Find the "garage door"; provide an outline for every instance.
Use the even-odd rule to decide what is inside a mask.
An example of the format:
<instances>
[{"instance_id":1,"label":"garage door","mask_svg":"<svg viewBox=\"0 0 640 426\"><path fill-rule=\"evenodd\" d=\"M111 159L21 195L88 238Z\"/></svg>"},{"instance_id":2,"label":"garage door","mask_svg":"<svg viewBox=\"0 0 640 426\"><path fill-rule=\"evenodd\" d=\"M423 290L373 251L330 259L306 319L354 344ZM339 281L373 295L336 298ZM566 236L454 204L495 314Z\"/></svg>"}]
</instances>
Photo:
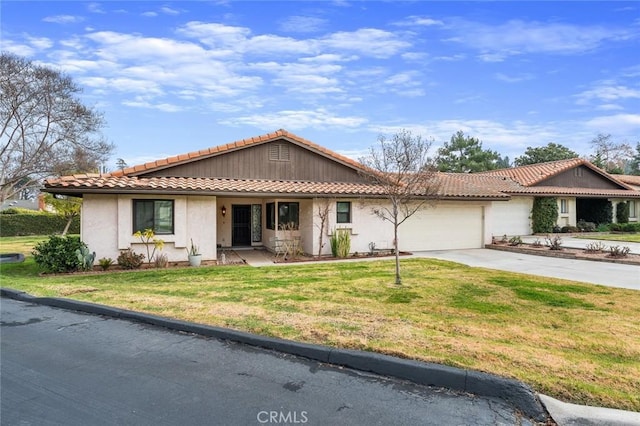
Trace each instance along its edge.
<instances>
[{"instance_id":1,"label":"garage door","mask_svg":"<svg viewBox=\"0 0 640 426\"><path fill-rule=\"evenodd\" d=\"M399 240L400 250L414 251L423 250L433 250L479 248L483 247L483 207L475 205L447 205L439 204L434 208L430 208L417 213L399 227Z\"/></svg>"}]
</instances>

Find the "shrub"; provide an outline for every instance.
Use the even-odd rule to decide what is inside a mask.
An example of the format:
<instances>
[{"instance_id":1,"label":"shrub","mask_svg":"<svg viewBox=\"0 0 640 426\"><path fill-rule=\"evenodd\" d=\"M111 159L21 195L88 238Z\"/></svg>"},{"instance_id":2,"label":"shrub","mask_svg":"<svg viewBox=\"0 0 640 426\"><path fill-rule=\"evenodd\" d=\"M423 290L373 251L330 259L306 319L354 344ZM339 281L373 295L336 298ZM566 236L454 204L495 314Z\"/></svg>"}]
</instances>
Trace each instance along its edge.
<instances>
[{"instance_id":1,"label":"shrub","mask_svg":"<svg viewBox=\"0 0 640 426\"><path fill-rule=\"evenodd\" d=\"M547 236L545 240L546 240L546 244L550 249L551 250L562 250L562 241L561 237L556 235L556 236L551 237Z\"/></svg>"},{"instance_id":2,"label":"shrub","mask_svg":"<svg viewBox=\"0 0 640 426\"><path fill-rule=\"evenodd\" d=\"M606 248L607 246L603 243L599 241L591 243L590 243L586 245L585 252L588 253L598 253L603 252Z\"/></svg>"},{"instance_id":3,"label":"shrub","mask_svg":"<svg viewBox=\"0 0 640 426\"><path fill-rule=\"evenodd\" d=\"M76 236L68 236L64 237L53 235L47 240L36 244L32 252L35 262L44 272L55 273L73 272L81 269L82 265L76 253L77 250L87 250L87 246Z\"/></svg>"},{"instance_id":4,"label":"shrub","mask_svg":"<svg viewBox=\"0 0 640 426\"><path fill-rule=\"evenodd\" d=\"M622 201L622 202L617 203L616 210L616 221L621 224L625 223L625 224L629 222L629 206L627 202Z\"/></svg>"},{"instance_id":5,"label":"shrub","mask_svg":"<svg viewBox=\"0 0 640 426\"><path fill-rule=\"evenodd\" d=\"M167 268L168 264L168 257L165 253L160 253L155 256L154 263L155 268Z\"/></svg>"},{"instance_id":6,"label":"shrub","mask_svg":"<svg viewBox=\"0 0 640 426\"><path fill-rule=\"evenodd\" d=\"M608 232L612 229L610 229L611 224L606 223L601 224L597 225L596 230L598 232Z\"/></svg>"},{"instance_id":7,"label":"shrub","mask_svg":"<svg viewBox=\"0 0 640 426\"><path fill-rule=\"evenodd\" d=\"M144 254L139 254L135 253L132 249L128 249L120 252L120 254L117 259L118 265L124 269L136 269L140 268L145 258Z\"/></svg>"},{"instance_id":8,"label":"shrub","mask_svg":"<svg viewBox=\"0 0 640 426\"><path fill-rule=\"evenodd\" d=\"M23 209L7 209L11 212L3 211L0 215L0 236L50 235L62 233L68 221L61 216L46 212L39 212ZM74 234L80 234L80 218L78 217L73 220L67 233Z\"/></svg>"},{"instance_id":9,"label":"shrub","mask_svg":"<svg viewBox=\"0 0 640 426\"><path fill-rule=\"evenodd\" d=\"M347 257L350 251L350 247L351 243L350 238L350 230L346 229L334 229L334 231L330 238L330 244L333 257L338 257L342 258Z\"/></svg>"},{"instance_id":10,"label":"shrub","mask_svg":"<svg viewBox=\"0 0 640 426\"><path fill-rule=\"evenodd\" d=\"M110 258L102 258L98 260L99 265L102 269L104 271L108 270L114 263L114 260Z\"/></svg>"},{"instance_id":11,"label":"shrub","mask_svg":"<svg viewBox=\"0 0 640 426\"><path fill-rule=\"evenodd\" d=\"M509 240L509 245L512 246L519 246L523 244L523 242L520 236L514 236L510 239Z\"/></svg>"},{"instance_id":12,"label":"shrub","mask_svg":"<svg viewBox=\"0 0 640 426\"><path fill-rule=\"evenodd\" d=\"M555 197L538 197L534 199L531 218L532 218L532 228L534 233L548 233L554 231L554 224L556 223L558 216L558 209L557 202Z\"/></svg>"},{"instance_id":13,"label":"shrub","mask_svg":"<svg viewBox=\"0 0 640 426\"><path fill-rule=\"evenodd\" d=\"M594 232L596 229L596 224L592 222L587 222L583 220L579 220L577 223L577 227L583 232Z\"/></svg>"},{"instance_id":14,"label":"shrub","mask_svg":"<svg viewBox=\"0 0 640 426\"><path fill-rule=\"evenodd\" d=\"M609 227L611 231L618 232L640 232L640 223L612 223Z\"/></svg>"},{"instance_id":15,"label":"shrub","mask_svg":"<svg viewBox=\"0 0 640 426\"><path fill-rule=\"evenodd\" d=\"M572 226L565 226L561 228L561 232L564 233L573 233L580 232L580 230L578 227Z\"/></svg>"},{"instance_id":16,"label":"shrub","mask_svg":"<svg viewBox=\"0 0 640 426\"><path fill-rule=\"evenodd\" d=\"M607 257L618 258L622 258L627 257L627 256L630 252L630 248L626 246L621 248L619 247L621 246L611 246L610 248L610 252Z\"/></svg>"},{"instance_id":17,"label":"shrub","mask_svg":"<svg viewBox=\"0 0 640 426\"><path fill-rule=\"evenodd\" d=\"M534 247L542 247L542 242L538 239L536 238L534 242L531 245Z\"/></svg>"}]
</instances>

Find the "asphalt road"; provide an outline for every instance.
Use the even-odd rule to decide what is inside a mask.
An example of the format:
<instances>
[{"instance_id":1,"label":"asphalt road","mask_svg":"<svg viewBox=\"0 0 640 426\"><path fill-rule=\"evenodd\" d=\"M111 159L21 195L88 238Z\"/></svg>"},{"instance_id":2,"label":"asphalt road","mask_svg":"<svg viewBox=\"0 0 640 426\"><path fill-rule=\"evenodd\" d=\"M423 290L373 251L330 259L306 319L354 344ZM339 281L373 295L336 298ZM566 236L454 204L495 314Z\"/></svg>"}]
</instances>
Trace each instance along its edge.
<instances>
[{"instance_id":1,"label":"asphalt road","mask_svg":"<svg viewBox=\"0 0 640 426\"><path fill-rule=\"evenodd\" d=\"M532 424L503 401L451 392L341 368L278 353L126 321L84 314L2 298L0 302L1 343L0 352L0 424L5 425L252 425L270 424L339 425L495 425Z\"/></svg>"}]
</instances>

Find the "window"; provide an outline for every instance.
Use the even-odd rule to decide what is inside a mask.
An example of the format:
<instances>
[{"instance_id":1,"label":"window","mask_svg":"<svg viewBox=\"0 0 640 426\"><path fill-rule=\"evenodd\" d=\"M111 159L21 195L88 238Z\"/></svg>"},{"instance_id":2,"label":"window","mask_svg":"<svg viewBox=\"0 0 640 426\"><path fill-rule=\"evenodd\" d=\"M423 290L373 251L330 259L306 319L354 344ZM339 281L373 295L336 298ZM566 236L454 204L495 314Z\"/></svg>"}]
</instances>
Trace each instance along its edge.
<instances>
[{"instance_id":1,"label":"window","mask_svg":"<svg viewBox=\"0 0 640 426\"><path fill-rule=\"evenodd\" d=\"M351 223L351 202L336 202L336 209L337 215L336 222L339 223Z\"/></svg>"},{"instance_id":2,"label":"window","mask_svg":"<svg viewBox=\"0 0 640 426\"><path fill-rule=\"evenodd\" d=\"M147 229L152 229L155 234L174 234L174 200L133 200L133 231L135 232Z\"/></svg>"},{"instance_id":3,"label":"window","mask_svg":"<svg viewBox=\"0 0 640 426\"><path fill-rule=\"evenodd\" d=\"M275 230L275 203L267 203L266 206L266 225L267 229Z\"/></svg>"},{"instance_id":4,"label":"window","mask_svg":"<svg viewBox=\"0 0 640 426\"><path fill-rule=\"evenodd\" d=\"M564 199L561 199L560 202L560 212L561 214L565 214L569 213L568 200Z\"/></svg>"},{"instance_id":5,"label":"window","mask_svg":"<svg viewBox=\"0 0 640 426\"><path fill-rule=\"evenodd\" d=\"M295 202L282 202L278 204L278 224L279 228L287 227L289 226L293 229L298 229L299 225L299 203Z\"/></svg>"},{"instance_id":6,"label":"window","mask_svg":"<svg viewBox=\"0 0 640 426\"><path fill-rule=\"evenodd\" d=\"M629 200L628 203L629 213L629 217L632 218L636 218L637 216L636 203L637 202L633 200Z\"/></svg>"},{"instance_id":7,"label":"window","mask_svg":"<svg viewBox=\"0 0 640 426\"><path fill-rule=\"evenodd\" d=\"M578 177L582 177L583 175L583 169L580 167L578 167L573 170L573 172L574 176Z\"/></svg>"}]
</instances>

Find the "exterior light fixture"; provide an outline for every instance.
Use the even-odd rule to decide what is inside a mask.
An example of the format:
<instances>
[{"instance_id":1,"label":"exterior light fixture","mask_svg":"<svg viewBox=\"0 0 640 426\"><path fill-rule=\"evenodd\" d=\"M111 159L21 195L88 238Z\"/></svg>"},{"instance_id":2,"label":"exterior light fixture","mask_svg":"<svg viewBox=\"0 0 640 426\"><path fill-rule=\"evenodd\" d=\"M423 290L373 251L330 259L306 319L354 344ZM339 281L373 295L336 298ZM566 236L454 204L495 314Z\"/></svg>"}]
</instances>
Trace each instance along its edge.
<instances>
[{"instance_id":1,"label":"exterior light fixture","mask_svg":"<svg viewBox=\"0 0 640 426\"><path fill-rule=\"evenodd\" d=\"M227 210L225 206L223 205L221 208L221 213L223 217L225 217L227 212Z\"/></svg>"}]
</instances>

